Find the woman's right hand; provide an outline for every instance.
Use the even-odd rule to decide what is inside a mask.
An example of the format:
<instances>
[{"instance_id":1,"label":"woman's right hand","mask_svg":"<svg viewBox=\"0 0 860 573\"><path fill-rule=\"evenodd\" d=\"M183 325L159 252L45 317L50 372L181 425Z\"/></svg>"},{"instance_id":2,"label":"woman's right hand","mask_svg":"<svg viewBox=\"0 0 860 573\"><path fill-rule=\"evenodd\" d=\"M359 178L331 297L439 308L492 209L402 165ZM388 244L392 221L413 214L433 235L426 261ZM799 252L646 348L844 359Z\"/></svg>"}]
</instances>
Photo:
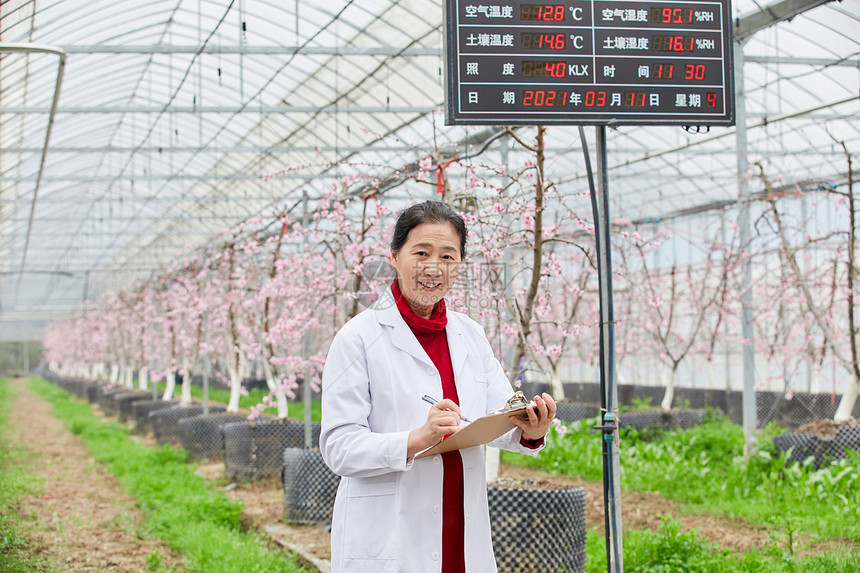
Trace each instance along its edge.
<instances>
[{"instance_id":1,"label":"woman's right hand","mask_svg":"<svg viewBox=\"0 0 860 573\"><path fill-rule=\"evenodd\" d=\"M407 445L407 459L411 458L418 453L440 442L445 437L460 430L460 407L450 399L444 399L432 405L428 413L427 419L423 425L409 433Z\"/></svg>"}]
</instances>

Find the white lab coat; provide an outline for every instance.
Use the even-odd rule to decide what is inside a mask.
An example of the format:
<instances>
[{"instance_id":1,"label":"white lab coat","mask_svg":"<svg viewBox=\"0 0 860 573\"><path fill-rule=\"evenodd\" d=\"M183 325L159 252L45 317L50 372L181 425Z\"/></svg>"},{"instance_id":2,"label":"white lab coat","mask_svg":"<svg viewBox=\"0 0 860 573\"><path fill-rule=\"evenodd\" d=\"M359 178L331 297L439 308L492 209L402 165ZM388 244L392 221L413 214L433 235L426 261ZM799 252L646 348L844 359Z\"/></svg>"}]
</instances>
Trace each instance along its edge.
<instances>
[{"instance_id":1,"label":"white lab coat","mask_svg":"<svg viewBox=\"0 0 860 573\"><path fill-rule=\"evenodd\" d=\"M348 322L333 340L323 371L321 453L328 467L342 477L335 502L332 527L332 573L433 573L441 571L443 466L441 456L406 460L408 432L424 424L430 406L421 398L426 394L442 400L441 377L395 305L389 292L380 301ZM447 336L461 410L465 417L473 420L504 405L513 392L481 326L464 314L448 311ZM491 573L496 571L489 521L483 447L461 449L464 470L465 560L467 573ZM493 442L493 446L534 455L537 451L520 445L521 430L516 428Z\"/></svg>"}]
</instances>

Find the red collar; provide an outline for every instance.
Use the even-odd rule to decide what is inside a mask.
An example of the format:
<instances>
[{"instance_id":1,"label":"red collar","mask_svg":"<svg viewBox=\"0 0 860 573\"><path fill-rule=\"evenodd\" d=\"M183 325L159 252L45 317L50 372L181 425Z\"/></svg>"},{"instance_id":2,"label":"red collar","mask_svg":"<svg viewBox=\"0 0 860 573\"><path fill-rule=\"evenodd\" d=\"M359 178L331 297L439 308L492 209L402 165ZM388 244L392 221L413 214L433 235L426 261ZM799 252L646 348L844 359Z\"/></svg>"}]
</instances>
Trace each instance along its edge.
<instances>
[{"instance_id":1,"label":"red collar","mask_svg":"<svg viewBox=\"0 0 860 573\"><path fill-rule=\"evenodd\" d=\"M391 290L401 315L415 334L426 334L443 331L447 324L447 317L446 304L444 298L437 302L429 318L425 318L416 314L400 291L397 279L392 282Z\"/></svg>"}]
</instances>

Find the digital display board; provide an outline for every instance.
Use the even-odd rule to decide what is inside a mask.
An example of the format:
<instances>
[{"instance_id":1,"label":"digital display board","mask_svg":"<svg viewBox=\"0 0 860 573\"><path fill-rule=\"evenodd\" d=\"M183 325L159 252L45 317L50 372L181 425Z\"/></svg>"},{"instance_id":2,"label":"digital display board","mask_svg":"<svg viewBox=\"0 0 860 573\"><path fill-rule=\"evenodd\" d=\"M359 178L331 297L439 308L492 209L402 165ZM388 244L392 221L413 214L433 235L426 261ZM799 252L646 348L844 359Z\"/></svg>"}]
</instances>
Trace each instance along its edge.
<instances>
[{"instance_id":1,"label":"digital display board","mask_svg":"<svg viewBox=\"0 0 860 573\"><path fill-rule=\"evenodd\" d=\"M446 0L446 123L451 124L734 125L733 64L729 0L683 2L627 0L569 0L541 3L530 0Z\"/></svg>"}]
</instances>

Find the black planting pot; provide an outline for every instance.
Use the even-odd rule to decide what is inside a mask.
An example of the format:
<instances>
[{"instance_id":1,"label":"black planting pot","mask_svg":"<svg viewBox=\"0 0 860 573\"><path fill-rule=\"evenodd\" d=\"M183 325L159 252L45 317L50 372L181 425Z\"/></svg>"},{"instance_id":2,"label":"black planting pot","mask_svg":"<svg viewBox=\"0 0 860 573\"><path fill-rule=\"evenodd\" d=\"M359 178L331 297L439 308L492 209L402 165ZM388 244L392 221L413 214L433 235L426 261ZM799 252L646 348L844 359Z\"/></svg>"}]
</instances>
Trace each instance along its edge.
<instances>
[{"instance_id":1,"label":"black planting pot","mask_svg":"<svg viewBox=\"0 0 860 573\"><path fill-rule=\"evenodd\" d=\"M152 395L151 392L140 390L133 390L114 395L114 400L118 414L118 422L125 423L130 420L132 412L132 405L134 402L151 400Z\"/></svg>"},{"instance_id":2,"label":"black planting pot","mask_svg":"<svg viewBox=\"0 0 860 573\"><path fill-rule=\"evenodd\" d=\"M146 401L136 401L131 404L132 410L132 416L135 421L135 425L134 432L140 434L152 431L152 425L148 415L152 412L163 409L173 407L177 405L177 401L173 400L166 401L160 400L150 400Z\"/></svg>"},{"instance_id":3,"label":"black planting pot","mask_svg":"<svg viewBox=\"0 0 860 573\"><path fill-rule=\"evenodd\" d=\"M586 418L592 418L596 417L600 414L600 410L599 406L590 404L570 402L557 402L557 408L556 417L563 422L570 423Z\"/></svg>"},{"instance_id":4,"label":"black planting pot","mask_svg":"<svg viewBox=\"0 0 860 573\"><path fill-rule=\"evenodd\" d=\"M88 381L81 384L79 388L79 392L77 396L82 399L88 400L90 402L94 402L90 398L91 394L96 395L98 383Z\"/></svg>"},{"instance_id":5,"label":"black planting pot","mask_svg":"<svg viewBox=\"0 0 860 573\"><path fill-rule=\"evenodd\" d=\"M115 399L118 395L123 394L129 391L127 387L120 387L114 386L107 388L103 388L99 395L98 404L99 408L105 416L116 416L118 412L117 404Z\"/></svg>"},{"instance_id":6,"label":"black planting pot","mask_svg":"<svg viewBox=\"0 0 860 573\"><path fill-rule=\"evenodd\" d=\"M58 378L54 383L59 387L67 392L71 393L70 389L73 383L73 379L67 378Z\"/></svg>"},{"instance_id":7,"label":"black planting pot","mask_svg":"<svg viewBox=\"0 0 860 573\"><path fill-rule=\"evenodd\" d=\"M774 436L774 445L780 453L787 452L791 449L791 453L786 464L801 463L811 456L813 457L813 465L815 469L819 469L832 463L848 457L848 451L860 452L860 426L847 426L837 428L834 435L821 435L803 432L785 433Z\"/></svg>"},{"instance_id":8,"label":"black planting pot","mask_svg":"<svg viewBox=\"0 0 860 573\"><path fill-rule=\"evenodd\" d=\"M778 452L783 453L792 450L786 462L787 465L794 463L801 463L811 456L815 456L815 452L820 442L819 437L814 434L808 433L785 433L774 436L774 444Z\"/></svg>"},{"instance_id":9,"label":"black planting pot","mask_svg":"<svg viewBox=\"0 0 860 573\"><path fill-rule=\"evenodd\" d=\"M283 453L285 448L300 448L304 446L304 422L277 420L229 423L223 426L225 453L225 477L239 481L250 481L275 476L280 476L283 469ZM320 424L315 421L311 426L312 430L312 444L319 445Z\"/></svg>"},{"instance_id":10,"label":"black planting pot","mask_svg":"<svg viewBox=\"0 0 860 573\"><path fill-rule=\"evenodd\" d=\"M560 489L529 489L493 484L488 487L489 509L494 552L499 571L507 573L584 573L586 562L585 491L583 487Z\"/></svg>"},{"instance_id":11,"label":"black planting pot","mask_svg":"<svg viewBox=\"0 0 860 573\"><path fill-rule=\"evenodd\" d=\"M657 432L692 428L703 421L706 412L703 408L699 410L675 410L665 411L661 410L628 412L620 414L620 427L625 428L634 428L643 433L643 438L647 438L647 434L652 431Z\"/></svg>"},{"instance_id":12,"label":"black planting pot","mask_svg":"<svg viewBox=\"0 0 860 573\"><path fill-rule=\"evenodd\" d=\"M86 397L90 403L94 404L98 403L98 398L101 391L102 385L101 383L92 383L86 387Z\"/></svg>"},{"instance_id":13,"label":"black planting pot","mask_svg":"<svg viewBox=\"0 0 860 573\"><path fill-rule=\"evenodd\" d=\"M79 379L71 379L66 382L62 387L69 393L76 396L79 396L86 381Z\"/></svg>"},{"instance_id":14,"label":"black planting pot","mask_svg":"<svg viewBox=\"0 0 860 573\"><path fill-rule=\"evenodd\" d=\"M332 472L325 464L319 449L286 448L283 455L284 463L283 480L285 503L285 518L288 523L300 525L321 524L330 524L335 498L341 477Z\"/></svg>"},{"instance_id":15,"label":"black planting pot","mask_svg":"<svg viewBox=\"0 0 860 573\"><path fill-rule=\"evenodd\" d=\"M224 442L222 426L228 423L246 421L247 414L223 412L219 413L183 418L178 421L178 430L182 447L187 451L191 460L206 459L212 460L224 458Z\"/></svg>"},{"instance_id":16,"label":"black planting pot","mask_svg":"<svg viewBox=\"0 0 860 573\"><path fill-rule=\"evenodd\" d=\"M179 431L179 422L181 419L198 416L203 413L203 409L202 405L175 406L150 412L148 416L154 432L156 439L159 444L172 444L179 445L181 442ZM225 408L220 406L209 406L209 413L225 412Z\"/></svg>"}]
</instances>

